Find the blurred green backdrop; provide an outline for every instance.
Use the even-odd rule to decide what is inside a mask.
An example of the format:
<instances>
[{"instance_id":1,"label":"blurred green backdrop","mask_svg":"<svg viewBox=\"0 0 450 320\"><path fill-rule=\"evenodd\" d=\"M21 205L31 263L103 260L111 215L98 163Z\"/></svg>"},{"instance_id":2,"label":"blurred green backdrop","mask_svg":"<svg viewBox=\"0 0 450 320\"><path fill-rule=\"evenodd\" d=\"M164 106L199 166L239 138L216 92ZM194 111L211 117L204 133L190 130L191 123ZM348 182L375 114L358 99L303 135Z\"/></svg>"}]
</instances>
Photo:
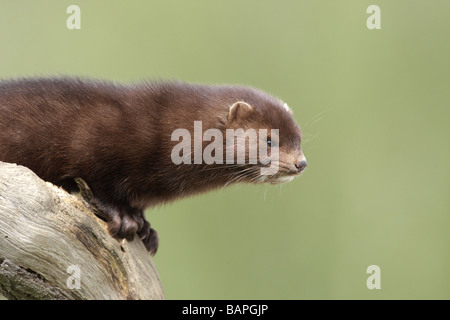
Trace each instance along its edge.
<instances>
[{"instance_id":1,"label":"blurred green backdrop","mask_svg":"<svg viewBox=\"0 0 450 320\"><path fill-rule=\"evenodd\" d=\"M123 1L1 0L0 5L0 78L43 75L80 75L125 82L164 77L204 83L234 83L255 86L287 101L304 131L304 151L309 163L305 175L284 186L236 186L148 211L147 216L160 235L161 245L155 260L168 299L450 299L449 171L450 43L450 2L446 0L422 1L404 0L254 1ZM77 3L81 9L81 30L68 31L66 7ZM381 30L368 30L366 9L372 3L381 7ZM373 264L381 267L381 290L368 290L366 268Z\"/></svg>"}]
</instances>

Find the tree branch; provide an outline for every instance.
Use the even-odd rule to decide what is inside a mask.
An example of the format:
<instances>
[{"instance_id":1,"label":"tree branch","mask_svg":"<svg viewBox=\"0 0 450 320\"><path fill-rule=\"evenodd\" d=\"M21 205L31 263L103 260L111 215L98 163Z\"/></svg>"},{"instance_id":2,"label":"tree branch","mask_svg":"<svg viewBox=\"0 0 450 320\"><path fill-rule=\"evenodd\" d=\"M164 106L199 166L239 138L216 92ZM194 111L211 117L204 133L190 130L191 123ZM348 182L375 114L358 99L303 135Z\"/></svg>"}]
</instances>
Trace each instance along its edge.
<instances>
[{"instance_id":1,"label":"tree branch","mask_svg":"<svg viewBox=\"0 0 450 320\"><path fill-rule=\"evenodd\" d=\"M117 240L109 235L106 224L87 208L82 199L38 178L33 172L24 167L0 162L0 293L10 299L164 299L164 295L156 269L150 256L143 244L137 237L133 241Z\"/></svg>"}]
</instances>

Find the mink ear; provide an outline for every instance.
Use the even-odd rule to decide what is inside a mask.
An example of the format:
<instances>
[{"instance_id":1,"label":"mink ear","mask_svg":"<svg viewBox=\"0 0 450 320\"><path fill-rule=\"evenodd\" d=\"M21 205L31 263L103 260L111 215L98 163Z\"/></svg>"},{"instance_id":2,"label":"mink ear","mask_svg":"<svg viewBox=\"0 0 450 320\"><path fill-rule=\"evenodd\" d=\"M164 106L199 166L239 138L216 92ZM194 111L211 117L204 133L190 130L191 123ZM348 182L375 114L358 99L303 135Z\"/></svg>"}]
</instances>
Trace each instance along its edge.
<instances>
[{"instance_id":1,"label":"mink ear","mask_svg":"<svg viewBox=\"0 0 450 320\"><path fill-rule=\"evenodd\" d=\"M229 108L228 121L232 121L239 118L245 117L252 113L254 109L252 106L247 103L242 101L239 101L235 103Z\"/></svg>"}]
</instances>

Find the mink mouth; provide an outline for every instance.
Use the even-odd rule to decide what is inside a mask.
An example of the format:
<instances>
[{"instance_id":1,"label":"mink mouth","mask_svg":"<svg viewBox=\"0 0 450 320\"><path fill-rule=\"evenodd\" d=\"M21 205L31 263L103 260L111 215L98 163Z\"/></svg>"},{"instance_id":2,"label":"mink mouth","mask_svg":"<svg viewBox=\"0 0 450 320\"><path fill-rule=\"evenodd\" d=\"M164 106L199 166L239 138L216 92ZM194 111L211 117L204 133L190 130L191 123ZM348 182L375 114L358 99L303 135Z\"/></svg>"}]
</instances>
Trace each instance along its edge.
<instances>
[{"instance_id":1,"label":"mink mouth","mask_svg":"<svg viewBox=\"0 0 450 320\"><path fill-rule=\"evenodd\" d=\"M292 181L297 177L303 174L304 170L300 171L295 171L293 170L289 167L285 165L279 164L279 169L277 173L273 175L261 175L258 181L261 183L265 183L274 185L291 182Z\"/></svg>"},{"instance_id":2,"label":"mink mouth","mask_svg":"<svg viewBox=\"0 0 450 320\"><path fill-rule=\"evenodd\" d=\"M297 177L299 176L304 172L302 171L294 174L290 174L280 175L274 176L274 179L269 181L268 182L268 183L276 185L277 184L287 183L292 181Z\"/></svg>"}]
</instances>

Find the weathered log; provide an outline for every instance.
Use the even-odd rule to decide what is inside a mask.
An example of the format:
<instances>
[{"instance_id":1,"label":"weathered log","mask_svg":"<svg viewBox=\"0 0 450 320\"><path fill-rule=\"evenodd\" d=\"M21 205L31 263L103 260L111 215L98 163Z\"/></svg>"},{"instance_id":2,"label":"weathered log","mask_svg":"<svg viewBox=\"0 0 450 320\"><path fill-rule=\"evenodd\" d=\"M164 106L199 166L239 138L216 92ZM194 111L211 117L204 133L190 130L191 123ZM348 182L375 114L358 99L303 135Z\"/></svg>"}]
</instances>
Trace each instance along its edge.
<instances>
[{"instance_id":1,"label":"weathered log","mask_svg":"<svg viewBox=\"0 0 450 320\"><path fill-rule=\"evenodd\" d=\"M69 194L62 189L40 179L31 171L25 167L0 162L0 293L9 299L165 299L158 274L151 258L140 239L136 238L132 241L115 239L109 235L106 223L97 217L80 196Z\"/></svg>"}]
</instances>

